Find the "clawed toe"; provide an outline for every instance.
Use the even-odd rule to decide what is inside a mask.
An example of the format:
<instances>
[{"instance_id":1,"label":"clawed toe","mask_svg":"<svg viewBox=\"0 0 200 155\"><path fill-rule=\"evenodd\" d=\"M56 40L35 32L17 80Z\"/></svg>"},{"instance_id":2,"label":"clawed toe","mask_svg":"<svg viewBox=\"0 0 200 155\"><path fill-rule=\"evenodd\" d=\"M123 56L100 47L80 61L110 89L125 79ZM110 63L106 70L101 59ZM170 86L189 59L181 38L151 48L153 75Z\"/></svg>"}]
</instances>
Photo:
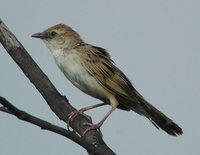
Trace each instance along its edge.
<instances>
[{"instance_id":1,"label":"clawed toe","mask_svg":"<svg viewBox=\"0 0 200 155\"><path fill-rule=\"evenodd\" d=\"M69 131L70 122L71 122L79 115L84 113L81 111L73 111L75 112L71 112L68 116L68 120L67 123L68 121L67 126L67 127Z\"/></svg>"},{"instance_id":2,"label":"clawed toe","mask_svg":"<svg viewBox=\"0 0 200 155\"><path fill-rule=\"evenodd\" d=\"M101 134L100 127L102 125L98 124L94 124L87 122L83 124L85 125L83 126L88 126L88 128L84 131L83 136L88 132L88 131L97 129Z\"/></svg>"}]
</instances>

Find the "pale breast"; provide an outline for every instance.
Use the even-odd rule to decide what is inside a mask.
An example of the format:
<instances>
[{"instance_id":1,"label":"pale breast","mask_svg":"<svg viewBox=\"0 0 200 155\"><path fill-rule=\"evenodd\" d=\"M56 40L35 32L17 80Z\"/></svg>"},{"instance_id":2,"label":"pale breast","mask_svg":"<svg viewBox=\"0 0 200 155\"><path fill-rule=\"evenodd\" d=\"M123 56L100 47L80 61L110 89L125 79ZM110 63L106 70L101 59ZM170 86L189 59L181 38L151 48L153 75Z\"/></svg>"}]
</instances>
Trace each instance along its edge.
<instances>
[{"instance_id":1,"label":"pale breast","mask_svg":"<svg viewBox=\"0 0 200 155\"><path fill-rule=\"evenodd\" d=\"M71 81L71 83L84 92L96 98L98 98L102 100L106 100L108 95L108 93L96 80L96 79L91 76L86 70L83 66L82 63L83 63L79 56L80 55L75 54L75 52L70 52L66 54L60 54L54 55L55 60L57 64L66 77Z\"/></svg>"}]
</instances>

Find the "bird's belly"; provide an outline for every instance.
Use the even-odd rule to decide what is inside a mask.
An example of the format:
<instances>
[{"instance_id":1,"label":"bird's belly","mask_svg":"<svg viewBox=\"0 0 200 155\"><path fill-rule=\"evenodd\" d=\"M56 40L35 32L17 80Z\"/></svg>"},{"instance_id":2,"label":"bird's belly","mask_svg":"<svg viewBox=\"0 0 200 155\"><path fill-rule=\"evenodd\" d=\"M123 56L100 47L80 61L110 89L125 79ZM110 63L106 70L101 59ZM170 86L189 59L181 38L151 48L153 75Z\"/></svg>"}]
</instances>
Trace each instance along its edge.
<instances>
[{"instance_id":1,"label":"bird's belly","mask_svg":"<svg viewBox=\"0 0 200 155\"><path fill-rule=\"evenodd\" d=\"M108 92L97 82L95 78L91 76L83 66L79 57L76 57L74 56L70 58L68 55L68 58L63 59L65 60L59 59L61 60L56 60L56 62L59 67L64 74L72 84L87 94L92 96L101 100L106 100L107 98Z\"/></svg>"}]
</instances>

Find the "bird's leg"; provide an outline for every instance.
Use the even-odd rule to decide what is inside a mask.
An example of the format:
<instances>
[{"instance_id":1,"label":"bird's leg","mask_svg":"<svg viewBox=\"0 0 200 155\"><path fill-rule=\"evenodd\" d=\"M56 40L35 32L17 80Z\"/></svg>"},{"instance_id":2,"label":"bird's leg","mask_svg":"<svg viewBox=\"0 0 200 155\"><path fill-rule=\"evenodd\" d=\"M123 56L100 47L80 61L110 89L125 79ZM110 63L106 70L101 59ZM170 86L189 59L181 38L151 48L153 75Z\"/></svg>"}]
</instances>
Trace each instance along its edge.
<instances>
[{"instance_id":1,"label":"bird's leg","mask_svg":"<svg viewBox=\"0 0 200 155\"><path fill-rule=\"evenodd\" d=\"M71 112L68 116L68 124L67 127L69 131L70 122L74 120L74 118L75 118L79 115L84 113L84 112L89 110L92 109L102 106L107 105L107 103L102 103L98 104L90 106L83 108L79 109L81 110ZM90 121L89 118L88 120Z\"/></svg>"},{"instance_id":2,"label":"bird's leg","mask_svg":"<svg viewBox=\"0 0 200 155\"><path fill-rule=\"evenodd\" d=\"M116 108L117 107L112 107L110 111L106 114L100 122L96 124L89 123L89 122L83 124L89 126L84 132L83 135L85 135L89 130L98 129L100 128L105 121L111 114Z\"/></svg>"}]
</instances>

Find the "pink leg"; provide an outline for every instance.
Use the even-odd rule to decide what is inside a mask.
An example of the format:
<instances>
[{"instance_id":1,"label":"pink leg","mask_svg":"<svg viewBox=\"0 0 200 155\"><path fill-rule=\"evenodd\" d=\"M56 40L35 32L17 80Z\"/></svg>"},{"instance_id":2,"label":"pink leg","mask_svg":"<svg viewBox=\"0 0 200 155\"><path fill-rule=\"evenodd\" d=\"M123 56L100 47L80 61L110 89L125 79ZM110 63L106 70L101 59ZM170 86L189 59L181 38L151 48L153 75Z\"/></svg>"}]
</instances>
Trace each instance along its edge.
<instances>
[{"instance_id":1,"label":"pink leg","mask_svg":"<svg viewBox=\"0 0 200 155\"><path fill-rule=\"evenodd\" d=\"M110 111L106 114L100 122L96 124L88 123L83 124L89 126L84 132L83 135L84 135L90 130L95 129L99 129L105 121L111 114L116 108L117 107L112 107Z\"/></svg>"},{"instance_id":2,"label":"pink leg","mask_svg":"<svg viewBox=\"0 0 200 155\"><path fill-rule=\"evenodd\" d=\"M77 111L71 112L68 116L68 125L67 126L69 130L69 128L70 122L74 120L74 118L75 118L79 115L84 113L84 112L89 110L92 109L102 106L107 105L106 103L101 103L99 104L98 104L86 107L81 109Z\"/></svg>"}]
</instances>

